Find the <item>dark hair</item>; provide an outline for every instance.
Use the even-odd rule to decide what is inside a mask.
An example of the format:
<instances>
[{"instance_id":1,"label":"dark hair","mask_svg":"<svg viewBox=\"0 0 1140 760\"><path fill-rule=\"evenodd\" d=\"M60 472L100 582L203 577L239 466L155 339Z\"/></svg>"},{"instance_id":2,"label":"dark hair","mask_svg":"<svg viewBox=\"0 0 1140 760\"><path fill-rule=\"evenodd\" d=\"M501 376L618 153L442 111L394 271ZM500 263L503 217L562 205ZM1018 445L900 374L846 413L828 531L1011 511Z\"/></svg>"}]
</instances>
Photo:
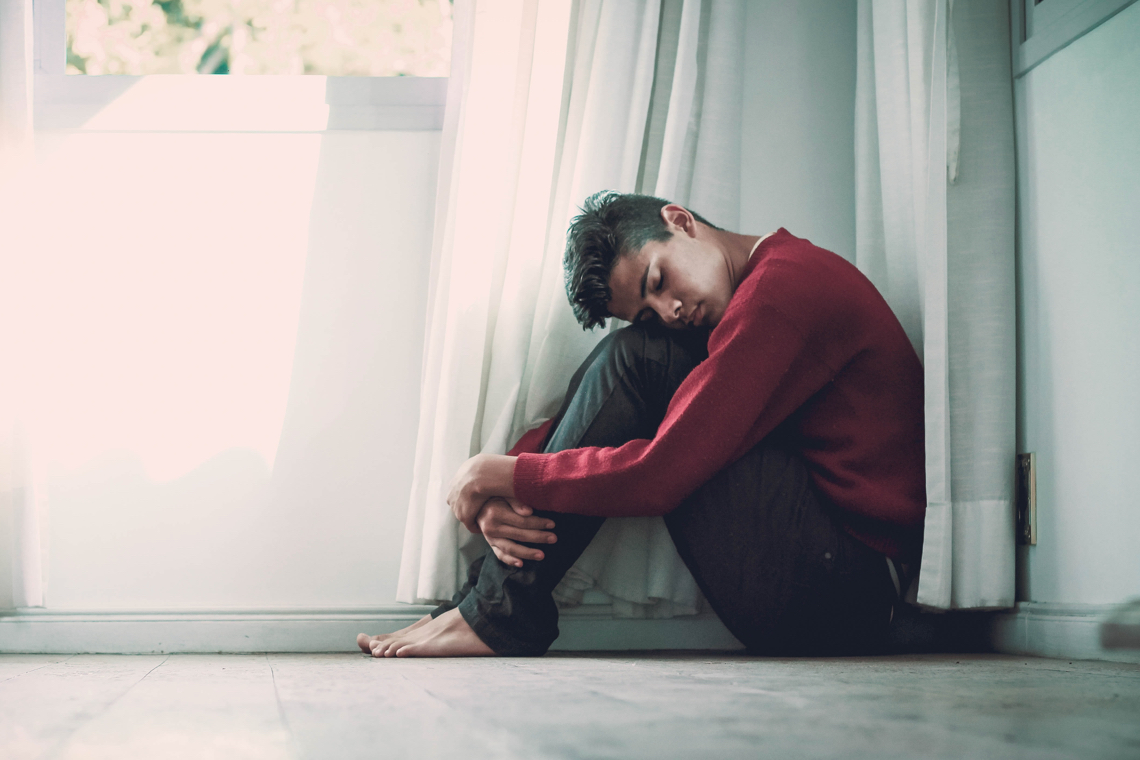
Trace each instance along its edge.
<instances>
[{"instance_id":1,"label":"dark hair","mask_svg":"<svg viewBox=\"0 0 1140 760\"><path fill-rule=\"evenodd\" d=\"M569 227L563 261L566 291L577 321L586 329L604 325L610 315L606 306L613 297L608 280L619 255L636 255L648 242L668 240L672 235L661 216L660 210L670 201L651 196L602 191L588 197ZM690 210L696 220L717 229L698 214Z\"/></svg>"}]
</instances>

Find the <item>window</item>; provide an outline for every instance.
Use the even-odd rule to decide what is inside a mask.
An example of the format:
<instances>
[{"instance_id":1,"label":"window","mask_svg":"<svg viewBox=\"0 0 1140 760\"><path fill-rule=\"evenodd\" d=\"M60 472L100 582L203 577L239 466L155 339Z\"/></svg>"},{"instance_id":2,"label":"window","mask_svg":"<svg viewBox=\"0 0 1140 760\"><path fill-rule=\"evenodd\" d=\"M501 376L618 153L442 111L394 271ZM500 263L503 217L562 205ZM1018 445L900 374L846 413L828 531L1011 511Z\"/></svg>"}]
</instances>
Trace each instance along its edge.
<instances>
[{"instance_id":1,"label":"window","mask_svg":"<svg viewBox=\"0 0 1140 760\"><path fill-rule=\"evenodd\" d=\"M294 74L314 74L332 76L447 76L451 44L451 0L66 0L66 71L70 74Z\"/></svg>"},{"instance_id":2,"label":"window","mask_svg":"<svg viewBox=\"0 0 1140 760\"><path fill-rule=\"evenodd\" d=\"M1056 52L1076 40L1131 4L1136 0L1014 0L1011 4L1014 59L1014 76L1021 76Z\"/></svg>"},{"instance_id":3,"label":"window","mask_svg":"<svg viewBox=\"0 0 1140 760\"><path fill-rule=\"evenodd\" d=\"M435 130L441 128L451 45L451 0L34 0L36 47L35 121L37 130L131 129L209 131ZM195 76L203 73L258 74L266 76Z\"/></svg>"}]
</instances>

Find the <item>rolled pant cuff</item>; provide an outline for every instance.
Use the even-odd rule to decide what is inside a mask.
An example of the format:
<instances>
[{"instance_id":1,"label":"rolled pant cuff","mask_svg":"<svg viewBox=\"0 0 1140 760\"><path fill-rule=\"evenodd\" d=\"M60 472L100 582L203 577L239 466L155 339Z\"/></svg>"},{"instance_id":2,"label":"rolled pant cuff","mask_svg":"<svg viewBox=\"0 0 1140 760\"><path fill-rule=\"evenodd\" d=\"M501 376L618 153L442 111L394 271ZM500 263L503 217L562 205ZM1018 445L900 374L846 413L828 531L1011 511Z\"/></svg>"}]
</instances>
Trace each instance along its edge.
<instances>
[{"instance_id":1,"label":"rolled pant cuff","mask_svg":"<svg viewBox=\"0 0 1140 760\"><path fill-rule=\"evenodd\" d=\"M457 607L460 614L480 639L498 655L503 656L535 657L544 655L550 645L538 646L532 641L526 641L509 636L496 628L480 611L476 592L471 592Z\"/></svg>"}]
</instances>

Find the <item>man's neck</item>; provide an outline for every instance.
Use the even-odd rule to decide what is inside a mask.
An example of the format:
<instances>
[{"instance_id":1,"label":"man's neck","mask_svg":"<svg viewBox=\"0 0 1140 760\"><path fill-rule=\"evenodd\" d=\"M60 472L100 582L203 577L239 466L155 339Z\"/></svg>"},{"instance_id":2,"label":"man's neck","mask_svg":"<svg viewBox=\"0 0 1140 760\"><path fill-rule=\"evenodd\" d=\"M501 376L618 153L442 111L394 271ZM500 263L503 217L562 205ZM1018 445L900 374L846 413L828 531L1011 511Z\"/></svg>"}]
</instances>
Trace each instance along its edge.
<instances>
[{"instance_id":1,"label":"man's neck","mask_svg":"<svg viewBox=\"0 0 1140 760\"><path fill-rule=\"evenodd\" d=\"M719 242L725 253L734 288L738 285L743 276L743 272L750 258L760 244L774 233L769 233L762 236L752 235L745 235L722 230L716 231Z\"/></svg>"},{"instance_id":2,"label":"man's neck","mask_svg":"<svg viewBox=\"0 0 1140 760\"><path fill-rule=\"evenodd\" d=\"M755 241L751 246L748 257L750 261L752 256L763 242L774 234L774 232L770 232L762 236L756 237Z\"/></svg>"}]
</instances>

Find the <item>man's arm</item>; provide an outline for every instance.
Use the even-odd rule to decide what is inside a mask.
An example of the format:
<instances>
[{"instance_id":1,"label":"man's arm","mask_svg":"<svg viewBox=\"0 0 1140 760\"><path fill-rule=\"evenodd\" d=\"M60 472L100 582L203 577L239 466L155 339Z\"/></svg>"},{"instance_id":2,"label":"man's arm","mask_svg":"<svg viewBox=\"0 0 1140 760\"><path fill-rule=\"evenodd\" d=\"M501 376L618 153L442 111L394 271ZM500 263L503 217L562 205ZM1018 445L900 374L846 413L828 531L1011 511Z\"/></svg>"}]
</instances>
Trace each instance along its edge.
<instances>
[{"instance_id":1,"label":"man's arm","mask_svg":"<svg viewBox=\"0 0 1140 760\"><path fill-rule=\"evenodd\" d=\"M850 358L851 343L835 337L846 331L834 324L843 306L828 303L789 312L774 305L789 300L779 293L785 282L778 277L763 289L746 282L710 339L708 359L693 370L675 393L664 419L652 439L637 439L615 448L577 448L549 454L521 454L515 464L512 494L535 509L599 516L645 516L665 514L725 466L738 458L797 410L831 380Z\"/></svg>"},{"instance_id":2,"label":"man's arm","mask_svg":"<svg viewBox=\"0 0 1140 760\"><path fill-rule=\"evenodd\" d=\"M542 559L531 555L536 551L513 543L510 527L541 531L541 536L518 539L533 543L553 543L555 534L544 532L555 526L547 519L540 526L538 517L522 522L513 519L500 509L496 511L486 520L481 519L480 513L490 500L499 497L520 517L530 518L532 509L513 499L513 474L516 457L519 453L541 451L555 420L548 420L537 427L523 434L506 455L476 455L463 464L452 480L447 501L457 519L472 533L482 532L495 549L521 559ZM498 547L491 539L499 539Z\"/></svg>"},{"instance_id":3,"label":"man's arm","mask_svg":"<svg viewBox=\"0 0 1140 760\"><path fill-rule=\"evenodd\" d=\"M614 448L589 447L520 457L480 454L464 462L453 480L447 501L457 519L473 532L478 532L476 520L485 502L494 497L516 500L516 483L545 510L607 516L651 516L668 512L699 485L736 458L788 416L830 378L831 370L814 360L800 325L792 324L783 313L770 308L746 309L737 304L710 339L710 355L679 386L654 439L636 439Z\"/></svg>"}]
</instances>

